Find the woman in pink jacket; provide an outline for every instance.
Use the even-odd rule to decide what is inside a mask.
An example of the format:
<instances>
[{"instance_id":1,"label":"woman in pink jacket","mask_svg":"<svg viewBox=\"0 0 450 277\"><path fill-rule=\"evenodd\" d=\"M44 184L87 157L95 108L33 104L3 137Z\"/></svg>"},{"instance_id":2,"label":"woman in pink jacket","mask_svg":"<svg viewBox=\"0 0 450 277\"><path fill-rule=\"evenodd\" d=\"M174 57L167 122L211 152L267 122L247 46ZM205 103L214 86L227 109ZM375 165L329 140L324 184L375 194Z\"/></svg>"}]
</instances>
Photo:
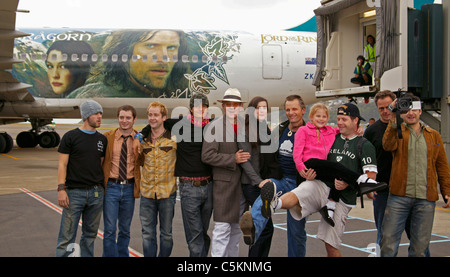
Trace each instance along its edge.
<instances>
[{"instance_id":1,"label":"woman in pink jacket","mask_svg":"<svg viewBox=\"0 0 450 277\"><path fill-rule=\"evenodd\" d=\"M317 103L311 107L309 117L310 121L306 125L299 128L295 135L293 157L295 164L301 176L306 179L319 179L323 181L330 181L334 182L334 179L339 179L358 189L360 184L378 184L375 180L371 179L365 174L360 174L349 169L340 163L327 160L328 154L334 142L336 135L339 134L339 129L327 125L329 117L329 112L327 106L321 103ZM333 187L330 191L328 203L320 211L326 222L334 226L333 216L336 203L339 200L340 192ZM314 170L309 176L307 175L309 168ZM374 190L367 190L361 191L361 193L368 193Z\"/></svg>"}]
</instances>

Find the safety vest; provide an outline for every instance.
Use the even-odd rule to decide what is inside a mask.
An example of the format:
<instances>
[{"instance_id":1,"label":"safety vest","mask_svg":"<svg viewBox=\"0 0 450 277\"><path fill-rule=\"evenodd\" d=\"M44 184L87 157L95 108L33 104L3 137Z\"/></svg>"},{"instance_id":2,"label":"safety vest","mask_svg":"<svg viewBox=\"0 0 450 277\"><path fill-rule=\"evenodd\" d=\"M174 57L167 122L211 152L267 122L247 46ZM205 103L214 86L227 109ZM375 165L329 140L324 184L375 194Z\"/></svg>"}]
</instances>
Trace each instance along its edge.
<instances>
[{"instance_id":1,"label":"safety vest","mask_svg":"<svg viewBox=\"0 0 450 277\"><path fill-rule=\"evenodd\" d=\"M356 70L358 75L362 75L363 72L360 71L360 67L357 66L356 69L358 70ZM367 72L368 75L372 76L373 72L371 66ZM368 63L366 60L362 66L364 68Z\"/></svg>"},{"instance_id":2,"label":"safety vest","mask_svg":"<svg viewBox=\"0 0 450 277\"><path fill-rule=\"evenodd\" d=\"M367 45L364 47L367 55L366 60L369 62L375 62L376 52L376 44L372 47L369 46L371 45Z\"/></svg>"}]
</instances>

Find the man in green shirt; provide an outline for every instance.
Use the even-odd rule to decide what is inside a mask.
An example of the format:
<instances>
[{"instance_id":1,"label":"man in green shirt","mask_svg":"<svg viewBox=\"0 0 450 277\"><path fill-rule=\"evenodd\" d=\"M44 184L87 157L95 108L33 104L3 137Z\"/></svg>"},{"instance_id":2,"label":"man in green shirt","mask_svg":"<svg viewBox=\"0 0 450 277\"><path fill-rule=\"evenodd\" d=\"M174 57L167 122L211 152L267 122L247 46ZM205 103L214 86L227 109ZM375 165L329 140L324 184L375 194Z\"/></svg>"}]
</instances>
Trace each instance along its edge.
<instances>
[{"instance_id":1,"label":"man in green shirt","mask_svg":"<svg viewBox=\"0 0 450 277\"><path fill-rule=\"evenodd\" d=\"M289 209L294 219L299 220L319 211L327 203L331 186L335 186L337 190L341 191L339 203L337 201L334 216L335 226L333 227L325 222L323 218L319 224L317 238L321 239L325 244L326 251L328 256L332 257L341 256L339 249L341 243L341 239L345 229L346 218L352 207L356 207L357 190L343 181L337 179L333 182L324 182L315 178L316 174L313 169L308 169L306 176L307 181L303 182L295 189L283 195L279 199L275 194L270 205L273 209ZM362 146L361 153L357 152L357 144L360 139L357 134L360 120L365 120L360 116L359 109L355 105L349 103L339 106L337 113L338 125L341 134L337 135L326 160L335 161L344 165L354 171L367 174L368 177L375 180L377 171L376 158L376 152L375 148L369 141L365 141Z\"/></svg>"}]
</instances>

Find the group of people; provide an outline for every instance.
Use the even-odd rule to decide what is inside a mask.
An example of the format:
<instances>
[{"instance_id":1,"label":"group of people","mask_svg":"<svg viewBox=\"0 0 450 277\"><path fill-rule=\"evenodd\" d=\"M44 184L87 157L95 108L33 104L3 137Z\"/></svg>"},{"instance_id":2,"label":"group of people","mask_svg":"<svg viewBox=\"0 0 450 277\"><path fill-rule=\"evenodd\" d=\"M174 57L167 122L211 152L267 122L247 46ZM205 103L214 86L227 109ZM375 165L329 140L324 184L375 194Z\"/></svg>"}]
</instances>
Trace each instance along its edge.
<instances>
[{"instance_id":1,"label":"group of people","mask_svg":"<svg viewBox=\"0 0 450 277\"><path fill-rule=\"evenodd\" d=\"M129 256L130 227L136 198L140 198L140 215L144 257L169 257L173 246L172 227L177 190L179 191L182 217L190 257L206 257L210 251L212 257L238 257L241 237L249 246L249 257L265 257L269 255L273 232L272 215L276 209L287 209L288 257L302 257L306 255L306 217L318 211L322 216L317 237L323 241L328 256L340 256L339 248L348 214L356 204L357 197L366 194L374 201L374 217L378 232L377 242L381 247L381 256L396 256L402 230L406 230L410 241L409 255L414 256L430 255L428 247L439 188L446 202L445 207L450 207L450 171L440 134L419 122L421 110L413 109L402 115L403 140L398 138L395 118L389 108L395 107L395 94L389 91L381 91L374 98L381 117L361 135L360 121L364 120L355 104L347 103L337 109L337 128L328 127L329 109L320 103L311 106L308 124L302 119L307 109L300 95L290 95L285 99L284 108L287 119L271 131L267 121L269 102L261 97L252 98L243 117L244 102L238 89L229 88L221 100L224 115L214 119L208 117L209 100L204 94L193 95L189 103L190 114L179 118L168 118L168 110L161 102L151 102L147 110L149 124L140 133L132 128L137 115L133 106L125 105L117 109L119 127L102 135L96 130L101 124L102 106L89 99L80 106L83 125L65 134L58 150L60 154L58 174L58 204L64 206L56 253L58 257L71 254L69 246L74 243L79 219L83 217L80 256L92 256L102 211L104 220L103 256ZM212 214L214 222L211 239L208 232ZM158 248L156 227L159 221L160 236Z\"/></svg>"}]
</instances>

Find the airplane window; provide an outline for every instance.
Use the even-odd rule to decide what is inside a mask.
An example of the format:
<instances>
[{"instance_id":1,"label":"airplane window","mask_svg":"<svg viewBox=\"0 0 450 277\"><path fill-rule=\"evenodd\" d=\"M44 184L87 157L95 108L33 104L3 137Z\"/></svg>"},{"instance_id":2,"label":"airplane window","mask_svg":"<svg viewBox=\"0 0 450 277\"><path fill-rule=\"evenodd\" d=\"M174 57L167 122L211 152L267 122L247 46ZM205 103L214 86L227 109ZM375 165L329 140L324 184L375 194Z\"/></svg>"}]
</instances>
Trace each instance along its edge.
<instances>
[{"instance_id":1,"label":"airplane window","mask_svg":"<svg viewBox=\"0 0 450 277\"><path fill-rule=\"evenodd\" d=\"M124 63L128 61L128 55L127 54L123 54L122 56L122 60L121 58L122 62L124 62Z\"/></svg>"},{"instance_id":2,"label":"airplane window","mask_svg":"<svg viewBox=\"0 0 450 277\"><path fill-rule=\"evenodd\" d=\"M54 61L56 61L57 57L57 55L56 54L52 54L51 56L51 60Z\"/></svg>"},{"instance_id":3,"label":"airplane window","mask_svg":"<svg viewBox=\"0 0 450 277\"><path fill-rule=\"evenodd\" d=\"M178 62L178 56L176 55L174 55L172 59L174 63L175 62Z\"/></svg>"},{"instance_id":4,"label":"airplane window","mask_svg":"<svg viewBox=\"0 0 450 277\"><path fill-rule=\"evenodd\" d=\"M157 61L157 56L155 55L152 56L152 61L155 62Z\"/></svg>"},{"instance_id":5,"label":"airplane window","mask_svg":"<svg viewBox=\"0 0 450 277\"><path fill-rule=\"evenodd\" d=\"M207 58L208 60L207 56L203 55L202 57L202 61L203 63L207 63Z\"/></svg>"},{"instance_id":6,"label":"airplane window","mask_svg":"<svg viewBox=\"0 0 450 277\"><path fill-rule=\"evenodd\" d=\"M112 62L117 62L118 60L118 55L117 54L113 54L111 57Z\"/></svg>"},{"instance_id":7,"label":"airplane window","mask_svg":"<svg viewBox=\"0 0 450 277\"><path fill-rule=\"evenodd\" d=\"M148 59L147 55L144 55L142 58L145 63Z\"/></svg>"},{"instance_id":8,"label":"airplane window","mask_svg":"<svg viewBox=\"0 0 450 277\"><path fill-rule=\"evenodd\" d=\"M105 62L108 60L108 56L105 54L103 54L102 57L102 61Z\"/></svg>"},{"instance_id":9,"label":"airplane window","mask_svg":"<svg viewBox=\"0 0 450 277\"><path fill-rule=\"evenodd\" d=\"M78 59L78 55L76 54L72 54L71 57L72 62L73 61L77 61Z\"/></svg>"},{"instance_id":10,"label":"airplane window","mask_svg":"<svg viewBox=\"0 0 450 277\"><path fill-rule=\"evenodd\" d=\"M163 55L163 62L168 62L168 56L167 55Z\"/></svg>"},{"instance_id":11,"label":"airplane window","mask_svg":"<svg viewBox=\"0 0 450 277\"><path fill-rule=\"evenodd\" d=\"M212 60L213 60L214 63L217 63L218 61L218 57L217 56L213 56Z\"/></svg>"},{"instance_id":12,"label":"airplane window","mask_svg":"<svg viewBox=\"0 0 450 277\"><path fill-rule=\"evenodd\" d=\"M63 61L67 61L68 59L68 55L65 53L62 54L62 59ZM56 61L56 58L55 59Z\"/></svg>"},{"instance_id":13,"label":"airplane window","mask_svg":"<svg viewBox=\"0 0 450 277\"><path fill-rule=\"evenodd\" d=\"M25 60L26 58L26 53L21 53L20 55L20 59L21 59ZM56 58L55 57L55 59L56 59Z\"/></svg>"},{"instance_id":14,"label":"airplane window","mask_svg":"<svg viewBox=\"0 0 450 277\"><path fill-rule=\"evenodd\" d=\"M46 59L47 61L47 53L46 55L45 53L41 55L41 60L45 61Z\"/></svg>"},{"instance_id":15,"label":"airplane window","mask_svg":"<svg viewBox=\"0 0 450 277\"><path fill-rule=\"evenodd\" d=\"M193 55L192 58L192 62L197 63L198 61L198 56L197 55Z\"/></svg>"},{"instance_id":16,"label":"airplane window","mask_svg":"<svg viewBox=\"0 0 450 277\"><path fill-rule=\"evenodd\" d=\"M185 63L189 62L189 59L187 55L183 55L182 58L182 62Z\"/></svg>"},{"instance_id":17,"label":"airplane window","mask_svg":"<svg viewBox=\"0 0 450 277\"><path fill-rule=\"evenodd\" d=\"M85 62L88 60L88 54L83 54L81 55L81 59L84 63Z\"/></svg>"},{"instance_id":18,"label":"airplane window","mask_svg":"<svg viewBox=\"0 0 450 277\"><path fill-rule=\"evenodd\" d=\"M91 57L92 62L97 62L98 58L98 55L97 54L93 54Z\"/></svg>"},{"instance_id":19,"label":"airplane window","mask_svg":"<svg viewBox=\"0 0 450 277\"><path fill-rule=\"evenodd\" d=\"M138 60L138 56L136 55L132 55L132 62L136 62Z\"/></svg>"},{"instance_id":20,"label":"airplane window","mask_svg":"<svg viewBox=\"0 0 450 277\"><path fill-rule=\"evenodd\" d=\"M36 60L36 54L34 53L31 54L31 59L34 60Z\"/></svg>"}]
</instances>

